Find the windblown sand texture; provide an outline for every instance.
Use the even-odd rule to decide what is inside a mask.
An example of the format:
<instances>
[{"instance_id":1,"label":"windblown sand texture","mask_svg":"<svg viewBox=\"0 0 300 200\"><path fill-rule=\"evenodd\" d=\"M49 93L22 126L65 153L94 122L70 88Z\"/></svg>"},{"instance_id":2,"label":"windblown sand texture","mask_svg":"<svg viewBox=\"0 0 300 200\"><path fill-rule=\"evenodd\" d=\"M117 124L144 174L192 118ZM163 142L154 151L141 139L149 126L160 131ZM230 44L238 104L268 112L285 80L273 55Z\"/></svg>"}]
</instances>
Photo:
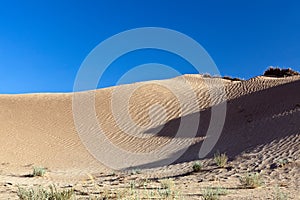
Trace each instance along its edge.
<instances>
[{"instance_id":1,"label":"windblown sand texture","mask_svg":"<svg viewBox=\"0 0 300 200\"><path fill-rule=\"evenodd\" d=\"M145 177L154 179L167 177L174 179L175 185L181 189L185 199L199 199L201 195L201 188L217 185L229 187L230 193L221 199L263 199L270 198L270 192L274 186L283 187L283 190L288 192L291 199L299 199L300 167L300 76L281 78L256 77L245 81L232 81L219 78L211 78L200 75L186 75L172 79L157 81L152 81L134 84L137 89L133 92L127 105L122 100L115 97L112 104L113 91L117 89L125 93L130 93L132 85L124 85L108 88L95 90L95 107L97 120L108 139L116 146L129 152L138 153L147 153L161 148L173 141L178 144L172 152L160 152L157 161L152 162L130 159L126 170L147 168L139 175L134 175L134 178ZM113 176L119 177L117 183L107 179L112 170L95 159L83 144L74 124L72 108L73 93L60 94L42 94L0 95L0 199L17 199L16 193L17 185L30 186L36 184L44 185L54 183L61 187L68 184L80 189L89 184L88 180L92 178L102 187L123 187L133 176L122 170ZM203 161L206 170L201 173L191 173L192 163L197 160L201 145L206 138L206 134L211 118L211 107L223 103L223 96L209 90L224 86L227 107L225 122L221 135L216 145ZM265 183L263 187L257 190L238 189L238 177L249 171L262 173ZM200 114L199 127L194 138L190 133L174 138L182 119L189 120L194 114ZM189 97L190 95L184 86L186 83L190 84L197 99L189 101L192 105L181 104L174 94L162 85L168 85L176 88L177 95ZM211 158L216 151L224 152L228 155L230 168L220 169L215 166ZM112 106L119 103L121 109L129 109L131 122L124 115L122 128L119 127L115 117L112 112ZM160 161L166 159L173 153L180 152L180 146L188 143L192 143L185 153L171 165L165 166ZM48 170L47 176L39 178L31 178L24 176L31 172L32 166L45 166ZM108 149L100 146L97 151L113 159L123 155L115 155ZM80 97L83 104L94 91L80 92ZM287 164L283 167L277 167L276 163L280 160L286 160ZM82 115L82 123L86 122L93 115ZM144 133L137 129L136 124L144 128ZM87 197L81 194L82 199Z\"/></svg>"}]
</instances>

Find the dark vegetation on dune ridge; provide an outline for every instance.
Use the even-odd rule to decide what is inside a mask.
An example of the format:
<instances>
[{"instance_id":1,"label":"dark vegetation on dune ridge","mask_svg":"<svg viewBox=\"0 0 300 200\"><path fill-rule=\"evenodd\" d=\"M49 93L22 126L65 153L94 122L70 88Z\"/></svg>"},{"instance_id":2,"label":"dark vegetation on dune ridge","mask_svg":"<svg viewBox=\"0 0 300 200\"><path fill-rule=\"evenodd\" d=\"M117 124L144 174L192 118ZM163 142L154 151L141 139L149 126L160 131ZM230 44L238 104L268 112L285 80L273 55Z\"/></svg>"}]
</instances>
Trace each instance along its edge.
<instances>
[{"instance_id":1,"label":"dark vegetation on dune ridge","mask_svg":"<svg viewBox=\"0 0 300 200\"><path fill-rule=\"evenodd\" d=\"M291 69L292 68L285 69L281 69L277 67L276 68L272 67L271 67L265 71L263 75L269 77L286 77L291 76L300 75L300 73Z\"/></svg>"},{"instance_id":2,"label":"dark vegetation on dune ridge","mask_svg":"<svg viewBox=\"0 0 300 200\"><path fill-rule=\"evenodd\" d=\"M294 70L290 68L284 68L282 69L278 67L270 67L264 72L263 76L270 77L280 78L285 77L300 75L300 72ZM220 77L222 76L211 75L207 73L202 75L204 76L202 77L207 78L220 78L232 81L245 81L242 79L234 77L226 76Z\"/></svg>"},{"instance_id":3,"label":"dark vegetation on dune ridge","mask_svg":"<svg viewBox=\"0 0 300 200\"><path fill-rule=\"evenodd\" d=\"M215 75L213 76L209 74L205 73L207 74L203 74L203 77L206 78L220 78L233 81L245 81L243 79L237 78L235 76L235 78L228 76L223 76L223 77Z\"/></svg>"},{"instance_id":4,"label":"dark vegetation on dune ridge","mask_svg":"<svg viewBox=\"0 0 300 200\"><path fill-rule=\"evenodd\" d=\"M245 81L243 79L237 78L235 76L235 78L227 76L223 76L225 77L221 77L224 79L234 81Z\"/></svg>"}]
</instances>

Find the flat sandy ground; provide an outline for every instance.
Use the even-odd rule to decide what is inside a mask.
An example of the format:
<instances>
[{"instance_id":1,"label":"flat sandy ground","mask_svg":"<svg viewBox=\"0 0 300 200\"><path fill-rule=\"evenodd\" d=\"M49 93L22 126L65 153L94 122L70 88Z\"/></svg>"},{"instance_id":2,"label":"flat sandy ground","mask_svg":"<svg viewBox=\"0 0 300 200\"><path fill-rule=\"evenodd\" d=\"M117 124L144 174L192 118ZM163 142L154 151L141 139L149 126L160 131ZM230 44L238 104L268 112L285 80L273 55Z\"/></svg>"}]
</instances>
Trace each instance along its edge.
<instances>
[{"instance_id":1,"label":"flat sandy ground","mask_svg":"<svg viewBox=\"0 0 300 200\"><path fill-rule=\"evenodd\" d=\"M72 104L73 94L44 94L0 95L0 199L18 199L17 194L18 187L27 188L55 184L59 190L74 188L77 198L87 199L98 196L108 196L112 199L117 197L127 199L140 197L146 199L160 198L201 199L209 190L221 188L227 192L220 199L277 199L286 196L290 199L300 199L300 76L280 78L256 77L246 81L234 81L217 78L204 77L200 75L186 75L172 79L132 84L86 92L78 93L76 108L83 112L74 123ZM173 151L160 151L154 161L150 156L146 160L113 151L103 144L95 147L99 156L108 159L114 166L104 165L92 156L80 138L92 138L88 145L97 144L97 132L94 127L84 128L95 116L98 124L105 133L106 138L115 146L133 154L146 154L174 142ZM207 138L206 134L211 120L222 121L222 115L218 114L213 119L213 107L226 104L226 108L224 125L220 122L222 132L215 146L204 159L199 159L199 150ZM262 185L255 189L243 188L239 180L248 173L258 173L262 181ZM189 133L175 137L182 120L192 127L194 116L201 115L194 137ZM218 167L213 159L215 152L226 153L229 159L225 167ZM45 177L28 177L35 165L47 168ZM181 150L187 143L190 144L184 153L174 162L166 164L162 162ZM94 93L96 115L85 112L89 109L85 104ZM193 172L193 165L198 160L203 166L199 172ZM87 135L78 134L76 127L82 127ZM125 110L130 113L130 120L121 114ZM225 92L221 93L216 92L220 88ZM124 103L128 94L131 98ZM180 100L175 95L186 98ZM131 95L132 87L136 88ZM187 83L192 89L186 88ZM121 117L121 123L116 119ZM136 128L137 124L143 129ZM117 89L121 93L114 93ZM170 192L169 196L164 193Z\"/></svg>"}]
</instances>

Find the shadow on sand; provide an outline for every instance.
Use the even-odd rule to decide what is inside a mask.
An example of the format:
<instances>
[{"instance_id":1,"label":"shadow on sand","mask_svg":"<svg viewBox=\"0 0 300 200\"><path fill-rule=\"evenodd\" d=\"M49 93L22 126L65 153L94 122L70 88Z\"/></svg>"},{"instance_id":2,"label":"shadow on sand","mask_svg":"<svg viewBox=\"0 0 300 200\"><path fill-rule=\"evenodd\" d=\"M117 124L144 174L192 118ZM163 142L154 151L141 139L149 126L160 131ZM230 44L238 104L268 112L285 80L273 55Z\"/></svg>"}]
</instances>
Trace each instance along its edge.
<instances>
[{"instance_id":1,"label":"shadow on sand","mask_svg":"<svg viewBox=\"0 0 300 200\"><path fill-rule=\"evenodd\" d=\"M228 101L225 122L220 138L210 153L205 157L210 159L216 151L225 152L231 160L242 152L249 151L259 146L268 144L275 140L281 139L291 135L299 134L300 124L300 80L294 82L282 85L259 91ZM146 132L153 132L158 129L157 137L175 137L177 131L181 120L181 117L168 122L162 127L157 127ZM199 159L199 151L203 142L198 142L188 148L182 156L172 164L174 164L191 161ZM211 107L200 112L200 121L196 137L205 137L208 128L211 116ZM128 168L127 170L135 168L151 168L163 166L164 160L158 160L158 161ZM183 117L188 118L196 114L191 114Z\"/></svg>"}]
</instances>

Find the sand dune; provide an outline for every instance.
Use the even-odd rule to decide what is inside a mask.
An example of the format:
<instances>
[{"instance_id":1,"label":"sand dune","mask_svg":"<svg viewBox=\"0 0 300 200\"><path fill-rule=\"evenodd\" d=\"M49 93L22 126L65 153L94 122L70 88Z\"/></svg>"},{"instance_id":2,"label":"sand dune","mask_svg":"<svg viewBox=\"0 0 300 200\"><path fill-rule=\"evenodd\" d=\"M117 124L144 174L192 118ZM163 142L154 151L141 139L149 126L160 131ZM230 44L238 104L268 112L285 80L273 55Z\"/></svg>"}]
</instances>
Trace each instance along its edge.
<instances>
[{"instance_id":1,"label":"sand dune","mask_svg":"<svg viewBox=\"0 0 300 200\"><path fill-rule=\"evenodd\" d=\"M152 81L140 86L141 83L136 83L138 89L131 95L129 105L124 105L122 109L129 107L131 118L134 122L132 127L125 127L123 131L117 123L112 112L111 100L114 87L96 91L96 112L101 127L113 143L131 152L141 152L150 151L164 145L170 141L178 129L178 119L194 114L193 110L186 110L184 115L176 96L160 83L165 82L170 85L175 85L179 87L180 95L184 96L186 91L180 90L181 82L186 81L192 85L199 102L198 108L201 113L201 121L198 132L196 137L205 136L206 132L204 127L209 123L209 108L221 102L217 97L211 97L207 87L216 84L224 83L228 106L225 126L217 148L226 150L227 142L222 142L224 137L231 135L238 137L251 137L254 142L244 141L246 142L233 149L234 137L230 146L235 155L241 152L239 146L244 148L253 146L253 143L262 143L267 138L276 139L289 131L280 129L297 128L297 123L293 126L287 126L290 122L277 123L276 121L288 118L299 120L299 118L293 116L298 114L297 110L300 102L298 77L279 79L275 78L257 77L244 82L205 78L199 75L186 75L170 80ZM0 95L1 148L1 160L15 165L38 164L52 168L70 169L75 168L84 168L98 164L81 143L74 124L72 109L72 94L27 94L23 95ZM152 134L150 138L145 138L134 137L135 134L151 134L151 129L157 128L162 126L160 131L156 134ZM151 120L148 112L154 104L162 106L151 113L154 118L149 126ZM138 133L135 126L147 126L146 133ZM125 93L131 89L130 85L124 85L117 88ZM239 144L242 140L235 140ZM81 116L85 119L89 116ZM187 108L192 106L183 105Z\"/></svg>"},{"instance_id":2,"label":"sand dune","mask_svg":"<svg viewBox=\"0 0 300 200\"><path fill-rule=\"evenodd\" d=\"M79 174L110 171L109 166L106 166L93 157L80 139L93 138L85 143L91 145L96 145L95 150L100 156L124 168L151 168L164 167L165 163L169 163L170 157L174 156L174 164L179 164L199 159L199 150L205 140L212 114L212 107L226 103L226 116L220 138L210 153L205 158L209 158L217 151L226 152L232 161L236 161L236 169L246 168L254 163L253 169L261 171L267 168L279 158L285 158L295 161L299 161L300 125L300 76L296 76L285 78L256 77L246 81L232 81L219 78L205 78L200 75L186 75L172 79L118 86L95 91L95 104L96 118L99 126L111 143L116 147L127 153L121 154L101 145L105 141L96 141L97 135L97 129L92 126L84 132L91 135L79 135L76 128L83 127L92 120L93 116L84 111L90 109L85 105L93 95L94 91L82 92L77 94L78 105L83 114L75 124L73 117L72 102L73 94L35 94L13 95L0 95L0 163L1 177L8 181L7 175L25 173L29 166L37 165L46 166L56 176L72 176ZM175 136L182 121L189 122L191 127L184 130L193 130L194 118L200 115L200 120L197 125L197 131ZM299 165L289 172L296 176L295 183L299 180ZM148 160L141 156L157 151L155 159L150 156ZM132 93L132 87L137 89L131 94L128 102L121 96ZM225 93L214 92L216 88L222 88ZM183 102L177 98L176 94L186 98ZM191 87L193 94L185 87L186 83ZM173 149L163 148L170 143ZM185 153L181 152L183 147L188 147ZM172 88L176 93L169 90L166 86ZM169 173L176 174L172 169ZM127 157L133 154L138 156ZM129 118L126 114L128 108Z\"/></svg>"}]
</instances>

